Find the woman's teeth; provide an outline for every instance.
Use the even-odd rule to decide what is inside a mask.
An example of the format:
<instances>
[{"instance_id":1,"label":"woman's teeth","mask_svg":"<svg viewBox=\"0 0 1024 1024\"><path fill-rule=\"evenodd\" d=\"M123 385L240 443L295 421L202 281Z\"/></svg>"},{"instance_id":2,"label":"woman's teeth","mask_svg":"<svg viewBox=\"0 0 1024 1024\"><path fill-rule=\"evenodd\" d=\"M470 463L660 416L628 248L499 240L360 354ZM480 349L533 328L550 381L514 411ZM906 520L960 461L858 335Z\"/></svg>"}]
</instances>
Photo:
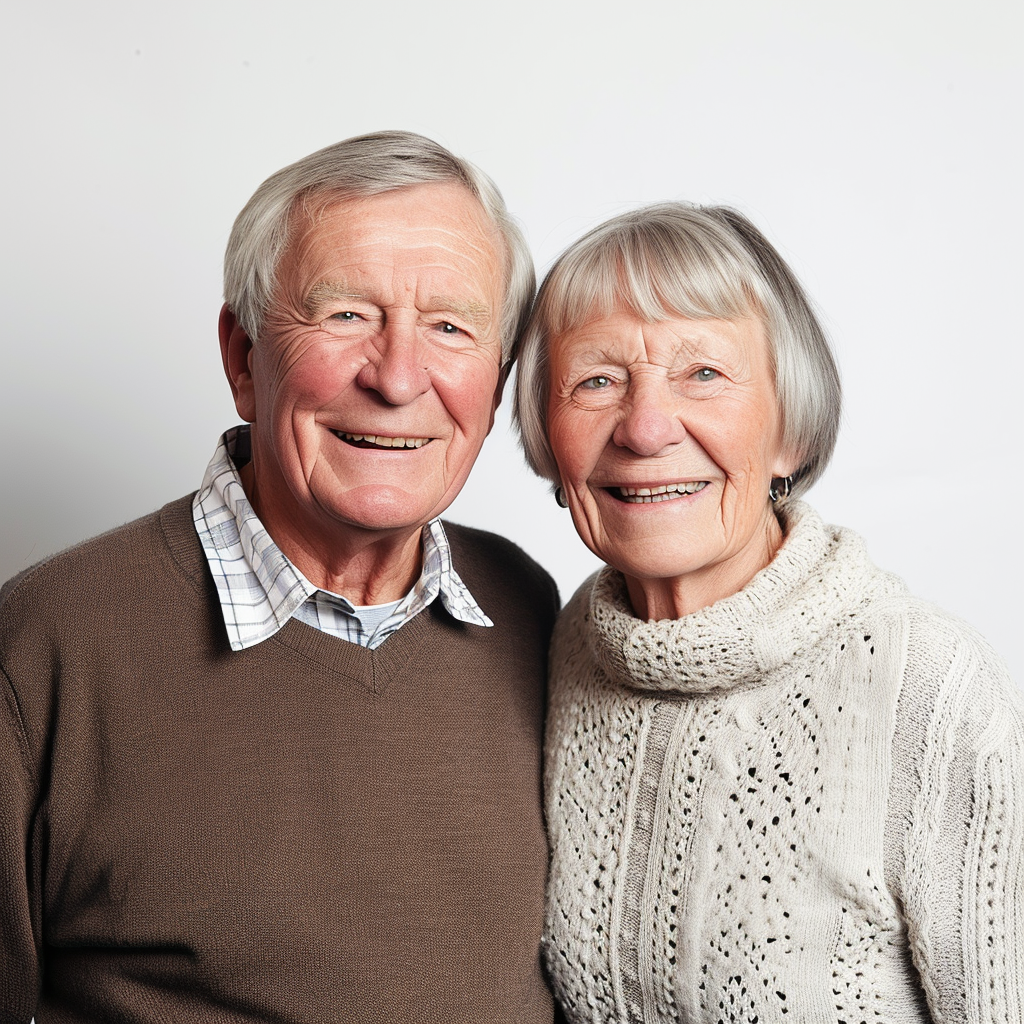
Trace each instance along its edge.
<instances>
[{"instance_id":1,"label":"woman's teeth","mask_svg":"<svg viewBox=\"0 0 1024 1024\"><path fill-rule=\"evenodd\" d=\"M650 503L676 499L681 496L695 493L707 486L707 481L690 481L651 487L620 487L611 489L620 500L630 503Z\"/></svg>"}]
</instances>

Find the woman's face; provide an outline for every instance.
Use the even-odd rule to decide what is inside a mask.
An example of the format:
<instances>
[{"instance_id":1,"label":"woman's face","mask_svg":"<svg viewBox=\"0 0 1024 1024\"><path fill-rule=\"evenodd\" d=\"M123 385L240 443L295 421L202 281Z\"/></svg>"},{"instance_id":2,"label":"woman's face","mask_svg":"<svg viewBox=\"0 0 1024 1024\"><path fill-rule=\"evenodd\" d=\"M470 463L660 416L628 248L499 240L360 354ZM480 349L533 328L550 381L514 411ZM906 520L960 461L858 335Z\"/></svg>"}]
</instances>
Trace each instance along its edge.
<instances>
[{"instance_id":1,"label":"woman's face","mask_svg":"<svg viewBox=\"0 0 1024 1024\"><path fill-rule=\"evenodd\" d=\"M646 618L677 617L736 592L770 561L783 538L768 497L771 480L795 472L796 464L781 451L773 374L763 326L756 317L733 320L676 318L649 324L626 311L595 319L551 341L548 434L577 532L592 551L626 576L636 613Z\"/></svg>"}]
</instances>

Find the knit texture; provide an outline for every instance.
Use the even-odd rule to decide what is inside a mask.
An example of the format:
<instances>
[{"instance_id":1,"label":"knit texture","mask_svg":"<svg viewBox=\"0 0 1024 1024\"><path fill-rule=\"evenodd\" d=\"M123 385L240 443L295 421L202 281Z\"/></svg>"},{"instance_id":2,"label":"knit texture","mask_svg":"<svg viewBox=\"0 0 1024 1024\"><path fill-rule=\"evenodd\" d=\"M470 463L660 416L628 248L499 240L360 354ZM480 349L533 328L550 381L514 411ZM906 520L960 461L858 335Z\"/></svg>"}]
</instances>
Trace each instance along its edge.
<instances>
[{"instance_id":1,"label":"knit texture","mask_svg":"<svg viewBox=\"0 0 1024 1024\"><path fill-rule=\"evenodd\" d=\"M545 946L548 969L571 1022L627 1022L1004 1022L1024 1020L1024 716L1019 694L991 650L970 628L909 596L900 580L873 567L860 540L849 531L824 526L812 509L796 501L787 507L786 539L777 557L742 592L677 621L643 622L633 616L621 574L606 568L581 587L559 621L552 649L552 692L547 741L546 804L553 852Z\"/></svg>"},{"instance_id":2,"label":"knit texture","mask_svg":"<svg viewBox=\"0 0 1024 1024\"><path fill-rule=\"evenodd\" d=\"M488 533L448 526L455 566L496 625L490 628L455 621L437 601L373 651L290 621L274 637L245 651L232 653L187 499L35 567L8 585L0 602L0 1018L4 1022L213 1022L551 1022L553 1012L539 957L547 857L541 807L541 745L547 648L558 602L551 578L515 546Z\"/></svg>"}]
</instances>

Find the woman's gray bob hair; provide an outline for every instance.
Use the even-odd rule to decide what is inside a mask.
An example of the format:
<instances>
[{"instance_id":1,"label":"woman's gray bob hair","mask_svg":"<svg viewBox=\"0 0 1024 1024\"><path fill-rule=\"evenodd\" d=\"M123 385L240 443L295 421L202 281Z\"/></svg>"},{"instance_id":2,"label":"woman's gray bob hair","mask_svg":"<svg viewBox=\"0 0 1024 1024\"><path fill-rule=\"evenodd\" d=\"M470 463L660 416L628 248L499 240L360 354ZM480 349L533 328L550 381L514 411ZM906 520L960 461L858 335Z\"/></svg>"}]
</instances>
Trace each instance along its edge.
<instances>
[{"instance_id":1,"label":"woman's gray bob hair","mask_svg":"<svg viewBox=\"0 0 1024 1024\"><path fill-rule=\"evenodd\" d=\"M519 350L514 414L526 458L536 473L558 485L558 469L547 437L547 410L549 398L548 351L561 335L593 319L624 308L648 323L681 316L690 319L757 317L764 326L772 360L784 449L798 453L801 467L795 475L792 493L801 494L820 476L832 454L839 425L841 398L839 375L828 341L798 281L781 257L749 220L731 208L671 202L652 205L615 217L581 237L553 264L542 285Z\"/></svg>"},{"instance_id":2,"label":"woman's gray bob hair","mask_svg":"<svg viewBox=\"0 0 1024 1024\"><path fill-rule=\"evenodd\" d=\"M509 363L535 291L536 278L532 258L524 238L493 181L479 169L424 136L402 131L385 131L351 138L324 148L280 170L263 182L234 221L223 263L225 302L253 342L259 340L276 284L277 266L288 245L292 214L300 205L313 216L337 200L376 195L409 186L437 182L461 183L479 201L504 241L503 263L505 291L500 323L503 363Z\"/></svg>"}]
</instances>

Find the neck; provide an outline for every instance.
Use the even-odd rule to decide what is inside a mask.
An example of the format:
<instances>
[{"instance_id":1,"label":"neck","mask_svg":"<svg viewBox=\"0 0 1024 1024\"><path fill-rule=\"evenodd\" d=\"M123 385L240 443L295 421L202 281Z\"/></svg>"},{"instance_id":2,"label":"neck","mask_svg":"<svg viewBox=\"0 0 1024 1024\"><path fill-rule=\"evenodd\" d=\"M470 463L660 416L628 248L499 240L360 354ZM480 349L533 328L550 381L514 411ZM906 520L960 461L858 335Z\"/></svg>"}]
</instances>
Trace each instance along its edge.
<instances>
[{"instance_id":1,"label":"neck","mask_svg":"<svg viewBox=\"0 0 1024 1024\"><path fill-rule=\"evenodd\" d=\"M246 495L256 514L274 542L310 583L320 589L341 595L356 605L382 604L402 598L410 591L420 574L422 565L421 541L422 526L411 530L379 531L355 528L345 524L337 524L333 530L325 531L322 524L297 523L284 516L277 515L272 503L263 500L250 462L238 471Z\"/></svg>"},{"instance_id":2,"label":"neck","mask_svg":"<svg viewBox=\"0 0 1024 1024\"><path fill-rule=\"evenodd\" d=\"M743 549L730 557L676 577L664 578L646 578L624 575L630 600L636 616L647 621L681 618L707 607L740 591L773 560L784 540L782 528L775 514L769 514L763 530L756 533Z\"/></svg>"}]
</instances>

